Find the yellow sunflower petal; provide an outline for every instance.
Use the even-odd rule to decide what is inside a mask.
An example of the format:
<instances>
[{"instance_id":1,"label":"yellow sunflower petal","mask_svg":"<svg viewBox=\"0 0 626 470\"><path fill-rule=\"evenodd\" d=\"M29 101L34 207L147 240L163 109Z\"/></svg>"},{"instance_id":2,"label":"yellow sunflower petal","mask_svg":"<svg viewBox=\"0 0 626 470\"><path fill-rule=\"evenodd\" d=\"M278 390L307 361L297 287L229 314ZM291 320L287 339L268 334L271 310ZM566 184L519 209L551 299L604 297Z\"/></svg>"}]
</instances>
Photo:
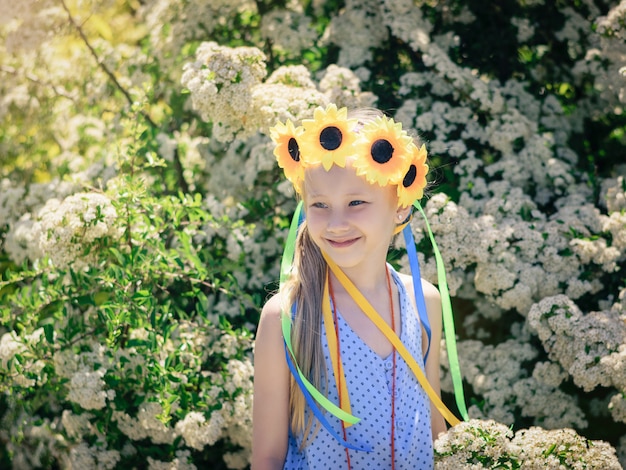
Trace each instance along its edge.
<instances>
[{"instance_id":1,"label":"yellow sunflower petal","mask_svg":"<svg viewBox=\"0 0 626 470\"><path fill-rule=\"evenodd\" d=\"M398 202L400 207L407 207L411 205L417 200L423 198L423 191L427 183L426 178L429 168L426 163L427 153L425 146L423 144L419 149L416 147L410 164L402 180L397 187Z\"/></svg>"},{"instance_id":2,"label":"yellow sunflower petal","mask_svg":"<svg viewBox=\"0 0 626 470\"><path fill-rule=\"evenodd\" d=\"M357 174L364 176L371 183L376 183L382 186L390 184L397 184L402 180L414 153L417 150L412 138L403 130L401 123L396 123L393 119L382 116L366 124L360 132L356 147L357 159L354 164Z\"/></svg>"},{"instance_id":3,"label":"yellow sunflower petal","mask_svg":"<svg viewBox=\"0 0 626 470\"><path fill-rule=\"evenodd\" d=\"M324 108L318 107L314 113L314 119L303 120L302 125L304 129L300 147L305 167L322 164L325 170L329 170L333 164L344 167L346 163L346 159L354 153L353 145L356 140L356 135L353 130L357 120L347 118L347 108L337 109L336 105L331 104Z\"/></svg>"},{"instance_id":4,"label":"yellow sunflower petal","mask_svg":"<svg viewBox=\"0 0 626 470\"><path fill-rule=\"evenodd\" d=\"M287 120L286 124L279 123L270 129L270 136L275 144L274 155L276 156L279 167L283 168L286 177L295 187L298 192L304 176L304 172L303 163L301 158L300 143L301 137L304 131L302 127L295 127L291 121Z\"/></svg>"}]
</instances>

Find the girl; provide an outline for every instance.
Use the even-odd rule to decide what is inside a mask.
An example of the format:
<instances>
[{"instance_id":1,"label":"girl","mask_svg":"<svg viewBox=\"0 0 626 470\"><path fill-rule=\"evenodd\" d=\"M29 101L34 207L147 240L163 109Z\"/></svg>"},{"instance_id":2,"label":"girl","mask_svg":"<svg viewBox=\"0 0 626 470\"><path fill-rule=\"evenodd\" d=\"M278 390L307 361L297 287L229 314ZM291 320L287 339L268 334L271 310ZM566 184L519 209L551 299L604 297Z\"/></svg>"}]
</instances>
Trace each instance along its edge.
<instances>
[{"instance_id":1,"label":"girl","mask_svg":"<svg viewBox=\"0 0 626 470\"><path fill-rule=\"evenodd\" d=\"M306 217L299 227L291 273L278 292L264 305L256 337L253 416L252 470L277 469L420 469L433 467L432 441L447 428L440 410L439 345L441 337L441 306L438 290L424 279L414 285L411 276L399 274L386 262L387 251L395 233L410 219L413 202L422 197L427 172L425 148L417 146L399 124L375 111L360 111L348 118L347 110L331 106L316 109L313 120L306 120L297 128L289 121L270 130L278 162L301 197Z\"/></svg>"}]
</instances>

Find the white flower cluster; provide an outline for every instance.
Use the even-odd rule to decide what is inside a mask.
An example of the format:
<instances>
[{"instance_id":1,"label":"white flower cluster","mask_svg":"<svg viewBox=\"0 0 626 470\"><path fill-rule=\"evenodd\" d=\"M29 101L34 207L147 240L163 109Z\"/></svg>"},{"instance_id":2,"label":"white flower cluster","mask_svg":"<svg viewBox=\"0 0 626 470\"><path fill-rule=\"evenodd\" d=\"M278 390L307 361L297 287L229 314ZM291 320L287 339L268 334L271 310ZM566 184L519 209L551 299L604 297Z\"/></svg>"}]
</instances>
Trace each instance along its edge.
<instances>
[{"instance_id":1,"label":"white flower cluster","mask_svg":"<svg viewBox=\"0 0 626 470\"><path fill-rule=\"evenodd\" d=\"M172 444L177 436L181 436L187 446L200 451L206 446L215 444L219 439L228 439L232 444L241 447L240 451L223 455L228 468L239 469L249 465L251 446L251 412L252 398L251 393L253 369L250 360L240 361L232 358L226 365L226 373L208 373L212 381L212 386L206 397L209 402L214 402L216 397L224 391L233 398L221 400L221 407L212 411L207 420L205 414L195 411L188 412L182 420L177 421L173 427L162 422L163 408L158 402L148 401L141 405L136 419L122 411L113 411L113 418L122 432L134 441L149 439L156 444ZM162 461L159 465L166 465Z\"/></svg>"},{"instance_id":2,"label":"white flower cluster","mask_svg":"<svg viewBox=\"0 0 626 470\"><path fill-rule=\"evenodd\" d=\"M87 345L89 349L78 354L69 348L55 352L53 358L56 374L61 377L69 379L67 386L68 390L66 398L86 410L99 410L105 408L115 397L115 391L109 388L105 382L104 377L111 366L111 360L107 354L107 348L99 344L94 343Z\"/></svg>"},{"instance_id":3,"label":"white flower cluster","mask_svg":"<svg viewBox=\"0 0 626 470\"><path fill-rule=\"evenodd\" d=\"M13 419L7 419L6 414L3 418L0 427L0 437L6 445L5 449L11 456L12 469L23 470L41 468L45 468L50 456L62 456L64 449L59 444L56 429L58 421L27 412L22 409L17 411ZM15 436L20 436L19 440L15 440ZM10 404L12 399L6 400Z\"/></svg>"},{"instance_id":4,"label":"white flower cluster","mask_svg":"<svg viewBox=\"0 0 626 470\"><path fill-rule=\"evenodd\" d=\"M160 403L152 401L148 401L140 405L137 417L133 417L124 412L118 411L113 411L112 418L116 422L119 429L132 440L137 441L145 439L149 439L156 444L172 444L176 436L175 430L166 425L160 417L163 416L164 409Z\"/></svg>"},{"instance_id":5,"label":"white flower cluster","mask_svg":"<svg viewBox=\"0 0 626 470\"><path fill-rule=\"evenodd\" d=\"M423 17L422 10L414 7L414 3L410 0L384 0L382 7L382 11L383 25L378 27L382 29L384 24L389 28L394 36L402 40L415 50L419 50L427 46L430 42L430 34L434 26Z\"/></svg>"},{"instance_id":6,"label":"white flower cluster","mask_svg":"<svg viewBox=\"0 0 626 470\"><path fill-rule=\"evenodd\" d=\"M604 441L590 441L580 436L573 429L564 429L548 431L537 427L519 430L515 434L507 427L491 420L484 421L473 419L450 428L445 434L441 434L435 443L435 470L477 470L487 468L517 468L525 470L570 468L575 469L621 470L621 466L612 447Z\"/></svg>"},{"instance_id":7,"label":"white flower cluster","mask_svg":"<svg viewBox=\"0 0 626 470\"><path fill-rule=\"evenodd\" d=\"M23 203L22 201L26 193L26 189L22 186L15 185L8 179L5 178L0 181L0 224L5 225L11 224L18 220L20 216L24 213Z\"/></svg>"},{"instance_id":8,"label":"white flower cluster","mask_svg":"<svg viewBox=\"0 0 626 470\"><path fill-rule=\"evenodd\" d=\"M533 419L534 424L550 429L566 427L586 428L587 422L583 412L576 402L575 398L561 391L558 387L567 377L566 372L557 364L549 362L538 362L531 375L522 364L531 362L538 355L530 343L528 334L522 334L518 338L505 341L495 346L487 345L475 340L459 341L458 346L459 359L464 380L472 386L473 391L484 399L480 407L472 404L468 411L473 418L492 419L500 423L512 425L517 415ZM444 374L441 389L452 393L453 389L448 369L447 355L444 354L443 361Z\"/></svg>"},{"instance_id":9,"label":"white flower cluster","mask_svg":"<svg viewBox=\"0 0 626 470\"><path fill-rule=\"evenodd\" d=\"M96 243L106 238L118 239L121 231L116 225L117 213L109 198L105 194L95 193L76 193L61 201L51 198L38 213L38 218L32 228L33 233L32 238L38 241L41 252L49 257L52 263L59 268L64 268L72 264L77 267L85 267L95 260L97 254L86 249L92 247Z\"/></svg>"},{"instance_id":10,"label":"white flower cluster","mask_svg":"<svg viewBox=\"0 0 626 470\"><path fill-rule=\"evenodd\" d=\"M225 427L225 420L223 410L216 410L211 413L210 419L207 421L203 413L195 412L191 412L186 415L184 419L176 423L176 432L184 438L186 444L194 449L201 450L207 445L213 445L221 438Z\"/></svg>"},{"instance_id":11,"label":"white flower cluster","mask_svg":"<svg viewBox=\"0 0 626 470\"><path fill-rule=\"evenodd\" d=\"M0 339L0 366L5 369L8 368L10 363L16 355L26 350L26 347L14 331L4 333Z\"/></svg>"},{"instance_id":12,"label":"white flower cluster","mask_svg":"<svg viewBox=\"0 0 626 470\"><path fill-rule=\"evenodd\" d=\"M20 266L26 260L35 261L41 258L43 255L39 246L39 232L34 232L33 228L37 222L32 220L30 214L26 213L19 221L11 225L5 239L4 248L12 261Z\"/></svg>"},{"instance_id":13,"label":"white flower cluster","mask_svg":"<svg viewBox=\"0 0 626 470\"><path fill-rule=\"evenodd\" d=\"M253 376L253 367L251 362L247 359L243 361L235 359L231 359L226 365L226 372L229 376L229 380L223 384L223 389L228 393L234 396L240 392L249 390L250 383Z\"/></svg>"},{"instance_id":14,"label":"white flower cluster","mask_svg":"<svg viewBox=\"0 0 626 470\"><path fill-rule=\"evenodd\" d=\"M194 108L199 112L203 120L214 122L214 137L219 140L227 141L232 139L234 135L246 129L246 122L252 103L252 90L266 77L265 56L258 48L248 47L229 48L213 42L205 42L200 45L196 52L196 61L185 65L181 81L182 85L190 90Z\"/></svg>"},{"instance_id":15,"label":"white flower cluster","mask_svg":"<svg viewBox=\"0 0 626 470\"><path fill-rule=\"evenodd\" d=\"M157 460L151 457L148 457L148 470L197 470L197 467L192 463L191 452L187 450L177 450L173 461L169 462L165 462Z\"/></svg>"},{"instance_id":16,"label":"white flower cluster","mask_svg":"<svg viewBox=\"0 0 626 470\"><path fill-rule=\"evenodd\" d=\"M500 462L507 457L508 450L513 432L505 426L491 420L483 421L474 419L451 428L445 433L440 434L434 444L435 454L435 470L453 470L489 468L491 463ZM483 466L477 456L482 457L487 465Z\"/></svg>"},{"instance_id":17,"label":"white flower cluster","mask_svg":"<svg viewBox=\"0 0 626 470\"><path fill-rule=\"evenodd\" d=\"M105 390L106 384L103 378L106 372L103 368L95 371L88 369L83 369L72 375L69 385L69 391L66 398L87 410L96 410L104 408L107 404L107 400L113 400L115 397L115 390Z\"/></svg>"},{"instance_id":18,"label":"white flower cluster","mask_svg":"<svg viewBox=\"0 0 626 470\"><path fill-rule=\"evenodd\" d=\"M71 349L64 349L56 351L53 356L53 362L56 374L63 378L70 379L74 374L80 370L87 369L95 370L95 364L106 366L109 362L107 359L107 347L101 344L93 342L89 342L83 346L83 350L79 353Z\"/></svg>"},{"instance_id":19,"label":"white flower cluster","mask_svg":"<svg viewBox=\"0 0 626 470\"><path fill-rule=\"evenodd\" d=\"M263 37L270 41L272 45L282 52L288 57L295 57L299 55L301 51L311 46L317 39L318 34L311 24L311 18L303 13L300 4L290 3L299 8L295 11L290 9L280 9L272 10L261 18L261 26L260 30Z\"/></svg>"},{"instance_id":20,"label":"white flower cluster","mask_svg":"<svg viewBox=\"0 0 626 470\"><path fill-rule=\"evenodd\" d=\"M171 345L171 352L177 353L183 362L191 369L196 370L199 374L202 368L202 364L211 356L210 348L206 348L208 344L214 344L222 336L228 336L241 347L243 347L234 335L222 335L221 331L205 323L204 320L196 321L180 320L176 328L170 333ZM239 351L235 350L230 354L225 357L230 357L236 355ZM161 359L164 363L165 358Z\"/></svg>"},{"instance_id":21,"label":"white flower cluster","mask_svg":"<svg viewBox=\"0 0 626 470\"><path fill-rule=\"evenodd\" d=\"M532 427L526 430L521 430L517 432L511 443L519 449L519 458L522 462L521 469L555 468L586 469L590 468L595 469L618 470L622 468L616 456L615 451L607 442L594 440L590 441L580 436L572 429L546 430L536 427Z\"/></svg>"},{"instance_id":22,"label":"white flower cluster","mask_svg":"<svg viewBox=\"0 0 626 470\"><path fill-rule=\"evenodd\" d=\"M626 392L626 316L621 303L617 303L610 310L595 312L583 313L571 299L563 295L543 299L532 307L528 316L528 325L537 334L550 358L560 364L573 379L574 383L586 391L590 391L599 386L617 388L618 394ZM612 404L612 413L615 420L626 422L626 407L620 405L617 397Z\"/></svg>"},{"instance_id":23,"label":"white flower cluster","mask_svg":"<svg viewBox=\"0 0 626 470\"><path fill-rule=\"evenodd\" d=\"M237 203L241 198L256 194L262 195L254 183L259 179L260 175L269 174L274 168L275 161L269 141L260 134L243 141L237 140L228 145L226 149L211 151L205 156L205 165L208 170L206 180L202 182L207 194L208 206L215 221L209 225L220 228L227 224L227 220L222 220L221 216L235 211L237 216L242 214L243 210ZM211 237L215 234L215 230L208 230L207 237ZM238 221L240 218L233 218L232 221Z\"/></svg>"},{"instance_id":24,"label":"white flower cluster","mask_svg":"<svg viewBox=\"0 0 626 470\"><path fill-rule=\"evenodd\" d=\"M4 333L0 339L0 368L10 376L12 383L21 387L31 387L47 379L41 375L45 365L43 361L29 353L29 349L36 349L38 343L43 339L43 328L39 328L31 333L18 336L15 331L11 331ZM15 365L16 355L21 356L19 368Z\"/></svg>"},{"instance_id":25,"label":"white flower cluster","mask_svg":"<svg viewBox=\"0 0 626 470\"><path fill-rule=\"evenodd\" d=\"M33 231L36 221L38 212L50 198L58 198L62 199L76 192L76 184L69 182L55 180L47 183L33 183L27 187L13 182L8 179L1 179L0 184L0 229L7 226L7 232L4 240L0 239L0 245L6 252L12 261L19 265L26 259L34 261L40 258L42 254L39 245L39 232Z\"/></svg>"},{"instance_id":26,"label":"white flower cluster","mask_svg":"<svg viewBox=\"0 0 626 470\"><path fill-rule=\"evenodd\" d=\"M65 16L61 7L52 0L26 0L18 2L13 2L9 0L1 0L0 9L3 13L0 19L0 26L3 30L4 46L9 53L26 50L31 50L39 47L42 43L51 39L55 28L59 27Z\"/></svg>"},{"instance_id":27,"label":"white flower cluster","mask_svg":"<svg viewBox=\"0 0 626 470\"><path fill-rule=\"evenodd\" d=\"M82 442L71 448L67 462L68 468L74 469L95 470L112 470L117 468L117 465L121 458L120 452L116 450L107 450L106 442L102 442L91 446L86 443Z\"/></svg>"},{"instance_id":28,"label":"white flower cluster","mask_svg":"<svg viewBox=\"0 0 626 470\"><path fill-rule=\"evenodd\" d=\"M94 427L90 421L95 415L88 413L76 414L69 410L64 410L61 417L61 423L69 438L78 439L84 435L93 432Z\"/></svg>"},{"instance_id":29,"label":"white flower cluster","mask_svg":"<svg viewBox=\"0 0 626 470\"><path fill-rule=\"evenodd\" d=\"M243 269L233 274L240 287L261 288L273 279L276 279L277 267L272 265L271 260L276 258L282 251L283 247L276 239L268 237L262 242L251 242L250 238L241 236L244 230L234 230L228 237L228 242L229 255L238 254L241 256L241 264ZM259 239L263 228L259 226L255 226L252 231L252 235Z\"/></svg>"},{"instance_id":30,"label":"white flower cluster","mask_svg":"<svg viewBox=\"0 0 626 470\"><path fill-rule=\"evenodd\" d=\"M526 18L512 18L511 22L517 29L517 39L519 43L524 43L528 41L535 33L535 26Z\"/></svg>"},{"instance_id":31,"label":"white flower cluster","mask_svg":"<svg viewBox=\"0 0 626 470\"><path fill-rule=\"evenodd\" d=\"M235 357L238 353L241 348L240 341L233 335L227 333L223 333L219 338L212 342L208 350L208 355L220 354L226 357Z\"/></svg>"},{"instance_id":32,"label":"white flower cluster","mask_svg":"<svg viewBox=\"0 0 626 470\"><path fill-rule=\"evenodd\" d=\"M230 414L229 425L226 431L226 435L229 440L236 445L240 446L242 450L226 453L223 458L228 467L234 469L244 469L250 464L252 444L252 395L251 391L252 373L250 372L250 376L246 385L248 393L239 394L233 401L229 402L227 409Z\"/></svg>"},{"instance_id":33,"label":"white flower cluster","mask_svg":"<svg viewBox=\"0 0 626 470\"><path fill-rule=\"evenodd\" d=\"M209 142L208 138L204 136L194 136L190 134L189 129L185 127L181 131L176 131L171 134L159 133L156 138L159 145L159 156L169 162L174 162L175 152L182 167L182 175L188 186L191 193L198 191L201 187L201 182L197 180L197 175L207 172L207 162L204 154L204 150Z\"/></svg>"},{"instance_id":34,"label":"white flower cluster","mask_svg":"<svg viewBox=\"0 0 626 470\"><path fill-rule=\"evenodd\" d=\"M381 45L388 37L388 31L383 25L379 0L348 0L340 14L332 18L325 32L325 40L340 47L338 65L345 67L353 67L361 65L372 58L372 49Z\"/></svg>"},{"instance_id":35,"label":"white flower cluster","mask_svg":"<svg viewBox=\"0 0 626 470\"><path fill-rule=\"evenodd\" d=\"M289 65L277 68L267 79L264 84L255 90L254 98L258 102L255 106L267 120L260 129L266 129L274 125L276 119L298 121L306 117L310 117L311 110L317 106L327 104L328 98L317 89L309 71L304 65Z\"/></svg>"},{"instance_id":36,"label":"white flower cluster","mask_svg":"<svg viewBox=\"0 0 626 470\"><path fill-rule=\"evenodd\" d=\"M220 201L211 192L205 200L206 209L212 214L211 220L201 227L200 231L193 238L198 243L216 243L220 240L224 240L228 259L239 263L242 268L232 273L240 287L254 289L263 287L277 278L279 268L273 261L282 254L283 242L275 233L272 237L267 235L267 229L261 224L245 224L240 222L247 214L247 210L240 204L236 204L234 199L229 196ZM218 315L237 316L241 305L244 300L230 298L219 293L208 296L210 303L208 309L209 317L216 325ZM227 166L218 165L217 170L211 177L210 184L219 184L219 175L223 175L222 184L233 176L233 172L228 170ZM254 160L258 161L262 158L259 156L245 165L254 165ZM223 223L229 220L235 223ZM220 168L224 169L223 173Z\"/></svg>"},{"instance_id":37,"label":"white flower cluster","mask_svg":"<svg viewBox=\"0 0 626 470\"><path fill-rule=\"evenodd\" d=\"M606 16L596 17L595 26L595 31L588 39L591 44L572 70L575 78L579 83L591 78L594 86L594 99L587 102L597 115L610 115L623 112L626 101L626 33L626 6L623 1L612 7ZM588 27L587 32L593 29Z\"/></svg>"},{"instance_id":38,"label":"white flower cluster","mask_svg":"<svg viewBox=\"0 0 626 470\"><path fill-rule=\"evenodd\" d=\"M586 271L597 266L604 272L613 273L618 265L626 256L626 216L621 211L603 215L592 205L573 197L559 201L560 209L548 219L538 210L536 204L518 188L512 188L505 180L489 183L489 197L471 202L464 196L460 205L451 202L442 194L437 194L427 202L426 211L430 224L450 273L451 294L474 299L477 293L483 294L503 310L514 308L525 317L532 304L542 298L559 294L565 285L565 293L574 300L585 294L597 292L601 287L600 281L584 279ZM424 276L436 281L434 259L429 259L424 267ZM473 270L473 283L464 282ZM421 221L416 217L413 224L421 229ZM473 215L467 210L467 206L482 215ZM462 286L463 292L456 292Z\"/></svg>"},{"instance_id":39,"label":"white flower cluster","mask_svg":"<svg viewBox=\"0 0 626 470\"><path fill-rule=\"evenodd\" d=\"M613 180L606 180L606 205L607 209L611 215L616 214L623 214L626 210L626 177L620 176Z\"/></svg>"},{"instance_id":40,"label":"white flower cluster","mask_svg":"<svg viewBox=\"0 0 626 470\"><path fill-rule=\"evenodd\" d=\"M246 139L260 132L264 133L279 120L289 119L296 122L310 116L311 110L320 105L325 105L332 99L336 100L338 105L367 106L374 102L373 94L361 92L357 76L350 70L332 65L325 71L318 89L305 66L281 66L264 81L266 73L265 56L259 49L247 47L229 48L209 42L201 44L196 53L196 61L185 65L181 82L191 93L193 106L200 114L203 119L214 124L212 136L218 141L229 142L235 138ZM241 142L235 140L234 145L239 159L247 157L247 153L240 150ZM233 162L227 159L232 169ZM271 150L266 155L271 158Z\"/></svg>"},{"instance_id":41,"label":"white flower cluster","mask_svg":"<svg viewBox=\"0 0 626 470\"><path fill-rule=\"evenodd\" d=\"M332 64L323 71L322 77L319 83L319 89L327 98L329 102L334 103L339 107L346 107L349 109L354 109L362 107L373 107L376 103L377 98L372 92L362 92L360 88L360 78L353 72L347 68Z\"/></svg>"},{"instance_id":42,"label":"white flower cluster","mask_svg":"<svg viewBox=\"0 0 626 470\"><path fill-rule=\"evenodd\" d=\"M172 72L176 63L175 59L187 43L201 37L205 37L213 32L217 28L223 28L234 27L233 20L239 12L256 12L256 5L254 1L248 0L213 0L209 2L201 0L150 0L141 4L138 13L145 21L145 25L150 34L150 42L152 46L152 50L161 65L162 70ZM167 29L162 25L168 25Z\"/></svg>"},{"instance_id":43,"label":"white flower cluster","mask_svg":"<svg viewBox=\"0 0 626 470\"><path fill-rule=\"evenodd\" d=\"M251 361L247 358L243 360L231 359L227 362L225 374L212 374L213 394L223 390L233 398L223 402L222 408L212 412L209 422L205 425L203 420L198 424L202 429L203 440L207 435L213 438L225 438L235 445L241 447L241 451L224 454L223 458L229 468L242 469L247 467L251 456L252 436L252 387L253 367ZM197 442L198 437L195 426L190 426L180 431L187 442L186 432L189 433L189 439L193 442ZM191 419L197 420L197 416Z\"/></svg>"}]
</instances>

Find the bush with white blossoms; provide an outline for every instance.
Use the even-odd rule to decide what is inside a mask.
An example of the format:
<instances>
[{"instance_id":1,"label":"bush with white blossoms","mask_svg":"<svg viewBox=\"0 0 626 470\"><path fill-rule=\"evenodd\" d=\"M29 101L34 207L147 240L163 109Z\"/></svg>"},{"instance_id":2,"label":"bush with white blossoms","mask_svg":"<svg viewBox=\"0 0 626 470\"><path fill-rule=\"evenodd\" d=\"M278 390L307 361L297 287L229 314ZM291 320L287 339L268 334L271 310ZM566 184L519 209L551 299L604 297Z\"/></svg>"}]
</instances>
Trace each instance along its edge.
<instances>
[{"instance_id":1,"label":"bush with white blossoms","mask_svg":"<svg viewBox=\"0 0 626 470\"><path fill-rule=\"evenodd\" d=\"M38 241L38 246L34 247L35 253L39 252L48 256L53 264L61 268L72 264L77 268L86 266L95 259L93 247L95 243L107 241L115 243L119 237L121 231L115 225L117 213L109 198L105 195L96 193L75 193L61 201L53 198L49 199L37 215L37 219L31 230L34 241Z\"/></svg>"},{"instance_id":2,"label":"bush with white blossoms","mask_svg":"<svg viewBox=\"0 0 626 470\"><path fill-rule=\"evenodd\" d=\"M442 434L436 444L436 468L578 468L617 469L626 464L626 111L626 0L468 2L464 0L233 1L151 0L141 2L44 0L0 0L0 381L0 469L146 468L151 470L248 468L251 453L252 347L260 307L277 286L282 249L296 200L276 163L268 130L278 120L302 121L319 105L382 108L427 145L430 160L429 191L421 202L443 256L453 302L461 372L471 420ZM424 277L437 284L436 263L425 225L416 214L412 222ZM449 359L442 341L442 399L453 404ZM401 243L391 251L390 261L405 270L408 261Z\"/></svg>"},{"instance_id":3,"label":"bush with white blossoms","mask_svg":"<svg viewBox=\"0 0 626 470\"><path fill-rule=\"evenodd\" d=\"M604 441L591 441L579 435L573 430L568 428L553 430L534 427L513 432L510 428L492 420L471 419L452 428L435 441L436 470L454 470L505 469L513 470L550 469L595 469L618 470L622 468L615 453L615 449Z\"/></svg>"}]
</instances>

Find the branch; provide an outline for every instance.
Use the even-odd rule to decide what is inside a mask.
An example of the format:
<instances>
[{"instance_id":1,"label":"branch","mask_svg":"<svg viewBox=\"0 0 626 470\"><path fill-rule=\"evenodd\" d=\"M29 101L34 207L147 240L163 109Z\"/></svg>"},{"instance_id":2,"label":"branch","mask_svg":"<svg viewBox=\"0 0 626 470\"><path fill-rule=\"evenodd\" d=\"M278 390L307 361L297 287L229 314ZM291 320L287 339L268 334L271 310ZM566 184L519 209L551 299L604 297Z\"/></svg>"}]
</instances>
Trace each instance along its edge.
<instances>
[{"instance_id":1,"label":"branch","mask_svg":"<svg viewBox=\"0 0 626 470\"><path fill-rule=\"evenodd\" d=\"M100 68L108 77L114 85L124 96L131 107L134 102L130 94L119 82L112 71L108 68L100 58L84 32L81 25L79 25L72 15L64 0L60 0L63 8L66 12L69 20L76 30L93 57ZM141 113L144 118L153 128L157 128L157 126L152 120L149 115L142 111Z\"/></svg>"}]
</instances>

